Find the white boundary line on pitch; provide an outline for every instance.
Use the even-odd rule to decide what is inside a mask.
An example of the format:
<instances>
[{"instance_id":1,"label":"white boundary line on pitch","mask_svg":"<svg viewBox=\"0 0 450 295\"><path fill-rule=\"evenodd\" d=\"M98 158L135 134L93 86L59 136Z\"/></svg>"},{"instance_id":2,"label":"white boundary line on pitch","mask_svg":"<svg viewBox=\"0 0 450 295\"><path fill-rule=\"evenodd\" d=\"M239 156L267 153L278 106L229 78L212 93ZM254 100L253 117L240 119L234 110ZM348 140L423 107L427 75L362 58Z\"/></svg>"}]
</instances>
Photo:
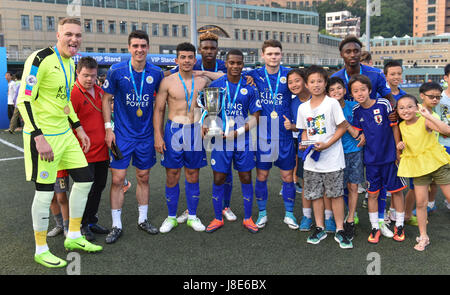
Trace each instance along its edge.
<instances>
[{"instance_id":1,"label":"white boundary line on pitch","mask_svg":"<svg viewBox=\"0 0 450 295\"><path fill-rule=\"evenodd\" d=\"M23 153L24 152L23 148L22 148L7 141L0 138L0 142L19 151Z\"/></svg>"},{"instance_id":2,"label":"white boundary line on pitch","mask_svg":"<svg viewBox=\"0 0 450 295\"><path fill-rule=\"evenodd\" d=\"M8 158L0 159L0 163L2 161L17 160L20 159L24 159L23 155L22 157L16 157Z\"/></svg>"}]
</instances>

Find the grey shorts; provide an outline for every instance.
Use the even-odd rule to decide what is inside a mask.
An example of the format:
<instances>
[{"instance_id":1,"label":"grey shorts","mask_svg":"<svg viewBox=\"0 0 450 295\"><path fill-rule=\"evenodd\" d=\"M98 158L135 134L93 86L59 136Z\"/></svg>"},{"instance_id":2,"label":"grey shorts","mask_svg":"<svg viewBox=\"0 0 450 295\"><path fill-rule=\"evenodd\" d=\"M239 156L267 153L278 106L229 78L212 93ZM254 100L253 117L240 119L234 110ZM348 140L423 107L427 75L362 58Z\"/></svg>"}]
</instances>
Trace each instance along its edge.
<instances>
[{"instance_id":1,"label":"grey shorts","mask_svg":"<svg viewBox=\"0 0 450 295\"><path fill-rule=\"evenodd\" d=\"M329 198L335 198L343 196L343 186L344 170L338 170L340 171L321 173L304 170L304 197L308 200L315 200L320 198L325 195Z\"/></svg>"},{"instance_id":2,"label":"grey shorts","mask_svg":"<svg viewBox=\"0 0 450 295\"><path fill-rule=\"evenodd\" d=\"M363 155L361 151L345 154L345 163L346 167L344 170L344 187L346 187L347 183L351 183L356 184L362 183L365 181L364 172Z\"/></svg>"},{"instance_id":3,"label":"grey shorts","mask_svg":"<svg viewBox=\"0 0 450 295\"><path fill-rule=\"evenodd\" d=\"M68 192L69 190L69 176L66 177L56 178L56 181L54 185L54 189L55 193L61 193Z\"/></svg>"}]
</instances>

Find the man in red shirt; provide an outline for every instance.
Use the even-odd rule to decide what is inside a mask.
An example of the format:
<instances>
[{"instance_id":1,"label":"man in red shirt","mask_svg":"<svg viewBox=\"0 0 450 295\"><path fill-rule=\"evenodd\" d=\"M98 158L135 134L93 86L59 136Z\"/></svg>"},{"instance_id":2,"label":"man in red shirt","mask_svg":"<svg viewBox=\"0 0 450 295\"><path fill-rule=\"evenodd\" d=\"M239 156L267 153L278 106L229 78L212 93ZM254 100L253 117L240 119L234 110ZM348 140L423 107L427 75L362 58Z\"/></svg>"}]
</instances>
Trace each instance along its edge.
<instances>
[{"instance_id":1,"label":"man in red shirt","mask_svg":"<svg viewBox=\"0 0 450 295\"><path fill-rule=\"evenodd\" d=\"M108 148L105 142L105 134L104 123L102 115L102 102L103 90L96 84L98 64L92 57L82 57L77 64L77 80L71 94L71 102L80 122L91 141L91 147L89 151L86 155L88 166L94 176L94 182L89 193L84 214L82 220L82 226L81 231L88 241L95 239L94 233L105 234L109 233L109 230L97 224L98 220L97 215L102 192L106 185L109 165L109 159Z\"/></svg>"}]
</instances>

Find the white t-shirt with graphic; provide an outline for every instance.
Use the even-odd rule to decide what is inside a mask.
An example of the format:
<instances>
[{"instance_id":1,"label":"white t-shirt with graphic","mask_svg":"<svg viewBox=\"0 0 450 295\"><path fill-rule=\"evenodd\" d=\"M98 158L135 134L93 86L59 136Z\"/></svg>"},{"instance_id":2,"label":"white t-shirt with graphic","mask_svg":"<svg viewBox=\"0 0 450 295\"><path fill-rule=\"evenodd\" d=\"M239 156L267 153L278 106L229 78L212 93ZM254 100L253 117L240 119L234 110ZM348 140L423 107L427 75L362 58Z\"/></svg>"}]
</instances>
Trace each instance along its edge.
<instances>
[{"instance_id":1,"label":"white t-shirt with graphic","mask_svg":"<svg viewBox=\"0 0 450 295\"><path fill-rule=\"evenodd\" d=\"M321 104L312 110L311 107L310 100L300 105L298 110L296 127L300 130L306 130L308 139L317 142L327 142L332 138L336 131L338 125L346 120L341 107L337 100L326 96ZM328 148L328 149L321 151L318 162L311 158L312 150L308 155L304 163L304 169L310 171L324 173L338 171L345 168L345 158L341 138Z\"/></svg>"}]
</instances>

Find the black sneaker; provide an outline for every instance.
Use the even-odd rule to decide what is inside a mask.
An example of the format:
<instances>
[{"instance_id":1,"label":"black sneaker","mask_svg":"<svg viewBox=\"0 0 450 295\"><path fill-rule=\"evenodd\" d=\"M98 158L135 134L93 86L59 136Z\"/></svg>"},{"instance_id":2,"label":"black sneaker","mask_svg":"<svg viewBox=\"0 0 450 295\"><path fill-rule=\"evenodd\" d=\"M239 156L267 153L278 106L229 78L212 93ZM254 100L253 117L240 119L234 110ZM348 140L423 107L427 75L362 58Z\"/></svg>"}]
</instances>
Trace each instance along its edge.
<instances>
[{"instance_id":1,"label":"black sneaker","mask_svg":"<svg viewBox=\"0 0 450 295\"><path fill-rule=\"evenodd\" d=\"M344 231L347 238L351 241L352 241L355 234L355 226L354 222L348 223L349 222L345 222L344 225Z\"/></svg>"},{"instance_id":2,"label":"black sneaker","mask_svg":"<svg viewBox=\"0 0 450 295\"><path fill-rule=\"evenodd\" d=\"M111 231L107 236L105 240L107 244L110 244L115 243L122 234L122 229L116 228L118 227L113 227Z\"/></svg>"},{"instance_id":3,"label":"black sneaker","mask_svg":"<svg viewBox=\"0 0 450 295\"><path fill-rule=\"evenodd\" d=\"M90 223L89 228L93 233L102 234L108 234L110 231L106 228L96 223L95 224L91 224Z\"/></svg>"},{"instance_id":4,"label":"black sneaker","mask_svg":"<svg viewBox=\"0 0 450 295\"><path fill-rule=\"evenodd\" d=\"M81 229L81 234L86 237L84 238L88 241L93 241L95 240L95 236L93 232L91 231L87 225L86 226L82 226Z\"/></svg>"},{"instance_id":5,"label":"black sneaker","mask_svg":"<svg viewBox=\"0 0 450 295\"><path fill-rule=\"evenodd\" d=\"M159 232L157 228L155 226L151 225L149 221L147 220L145 220L145 221L139 224L138 223L138 228L148 233L153 235L158 233Z\"/></svg>"},{"instance_id":6,"label":"black sneaker","mask_svg":"<svg viewBox=\"0 0 450 295\"><path fill-rule=\"evenodd\" d=\"M344 231L345 230L340 230L335 234L335 238L334 236L335 241L339 243L341 249L349 249L353 248L352 242L348 239Z\"/></svg>"}]
</instances>

